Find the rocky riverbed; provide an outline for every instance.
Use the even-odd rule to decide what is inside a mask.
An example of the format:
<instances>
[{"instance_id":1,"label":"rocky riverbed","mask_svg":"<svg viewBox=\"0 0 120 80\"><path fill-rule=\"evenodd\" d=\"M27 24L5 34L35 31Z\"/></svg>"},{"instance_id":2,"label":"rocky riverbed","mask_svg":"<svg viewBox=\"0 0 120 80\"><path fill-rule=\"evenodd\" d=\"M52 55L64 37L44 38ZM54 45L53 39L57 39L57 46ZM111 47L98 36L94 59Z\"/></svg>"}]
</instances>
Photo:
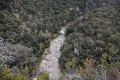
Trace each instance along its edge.
<instances>
[{"instance_id":1,"label":"rocky riverbed","mask_svg":"<svg viewBox=\"0 0 120 80\"><path fill-rule=\"evenodd\" d=\"M38 73L37 72L38 76L41 72L47 72L49 75L50 80L57 80L61 77L62 73L60 71L59 65L58 61L61 54L60 49L61 45L62 46L65 39L64 34L62 33L60 33L58 37L51 41L50 46L50 47L45 50L45 55L42 60L40 64L40 67ZM64 29L63 28L60 32L62 31L63 32L66 30Z\"/></svg>"}]
</instances>

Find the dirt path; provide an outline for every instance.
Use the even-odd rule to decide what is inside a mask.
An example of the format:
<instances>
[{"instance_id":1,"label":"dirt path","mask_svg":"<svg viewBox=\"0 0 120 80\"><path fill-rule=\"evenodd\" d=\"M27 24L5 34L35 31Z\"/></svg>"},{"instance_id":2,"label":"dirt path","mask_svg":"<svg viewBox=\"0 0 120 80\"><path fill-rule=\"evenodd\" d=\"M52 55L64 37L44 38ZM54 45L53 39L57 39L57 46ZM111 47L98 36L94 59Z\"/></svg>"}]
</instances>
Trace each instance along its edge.
<instances>
[{"instance_id":1,"label":"dirt path","mask_svg":"<svg viewBox=\"0 0 120 80\"><path fill-rule=\"evenodd\" d=\"M39 66L40 66L39 71L37 73L38 76L41 72L47 72L49 74L50 80L59 80L59 79L61 76L61 72L60 72L58 60L60 56L61 52L60 51L60 47L62 46L63 42L65 39L64 34L60 34L57 38L51 41L50 46L48 49L46 49L44 58L42 60ZM63 32L66 30L64 29L60 30Z\"/></svg>"}]
</instances>

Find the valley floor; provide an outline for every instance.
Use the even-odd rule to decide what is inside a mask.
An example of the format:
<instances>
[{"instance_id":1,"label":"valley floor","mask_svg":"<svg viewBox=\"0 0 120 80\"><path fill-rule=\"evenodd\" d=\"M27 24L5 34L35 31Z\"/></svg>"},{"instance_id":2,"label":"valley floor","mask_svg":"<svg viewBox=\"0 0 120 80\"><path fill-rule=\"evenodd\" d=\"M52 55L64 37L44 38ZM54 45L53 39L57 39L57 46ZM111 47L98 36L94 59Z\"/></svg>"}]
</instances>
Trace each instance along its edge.
<instances>
[{"instance_id":1,"label":"valley floor","mask_svg":"<svg viewBox=\"0 0 120 80\"><path fill-rule=\"evenodd\" d=\"M45 72L47 72L49 74L49 78L53 80L58 80L61 76L62 75L60 71L59 66L58 60L61 54L60 49L60 48L63 44L63 42L65 39L64 34L59 34L59 36L55 39L52 41L51 40L50 47L51 48L47 48L45 51L45 54L39 66L39 71L38 69L37 75L40 75L40 73ZM65 31L63 28L61 31Z\"/></svg>"}]
</instances>

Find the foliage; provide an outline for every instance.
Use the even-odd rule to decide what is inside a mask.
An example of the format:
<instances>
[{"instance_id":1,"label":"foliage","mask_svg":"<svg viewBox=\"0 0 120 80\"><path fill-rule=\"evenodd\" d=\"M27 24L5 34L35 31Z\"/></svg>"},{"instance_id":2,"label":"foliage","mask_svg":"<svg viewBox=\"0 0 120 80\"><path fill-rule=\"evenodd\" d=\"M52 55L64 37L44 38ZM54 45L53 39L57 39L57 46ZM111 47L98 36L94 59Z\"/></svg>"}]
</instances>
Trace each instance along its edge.
<instances>
[{"instance_id":1,"label":"foliage","mask_svg":"<svg viewBox=\"0 0 120 80\"><path fill-rule=\"evenodd\" d=\"M44 73L36 79L40 80L49 80L49 75L47 73Z\"/></svg>"},{"instance_id":2,"label":"foliage","mask_svg":"<svg viewBox=\"0 0 120 80\"><path fill-rule=\"evenodd\" d=\"M0 75L0 80L25 80L29 79L28 76L29 76L28 71L28 67L26 65L25 69L20 69L20 70L16 68L13 68L9 69L7 65L3 65L5 66L2 68L0 68L0 73L1 77Z\"/></svg>"},{"instance_id":3,"label":"foliage","mask_svg":"<svg viewBox=\"0 0 120 80\"><path fill-rule=\"evenodd\" d=\"M49 47L50 41L52 38L58 36L56 35L61 28L63 26L68 22L72 21L76 18L94 9L99 7L104 6L103 3L107 4L110 1L108 0L82 0L48 0L37 0L33 1L25 0L0 0L0 38L2 38L7 42L5 48L0 48L0 65L6 64L11 68L15 67L20 68L20 67L25 68L26 64L27 65L30 71L28 72L32 72L32 69L35 68L35 63L39 60L36 58L41 58L41 57L44 52L45 48ZM92 48L95 44L92 40L91 38L85 38L85 41L83 40L84 38L79 39L84 41L81 43L84 48ZM104 36L101 35L103 34L98 34L97 38L102 39L103 36L104 38L104 39L108 38L108 41L112 42L114 41L110 40L114 38L114 36L119 38L119 34L114 35L110 37L111 33L109 30L107 35L105 30L104 32ZM74 43L70 42L70 44L68 48L69 49L71 54L69 58L69 55L68 58L63 58L67 61L65 63L62 61L64 64L68 61L72 61L71 60L74 56L72 51L74 47ZM73 27L69 27L67 31L68 35L79 29L80 28L75 28L75 31L74 29L74 25ZM91 33L91 30L85 30L85 28L84 27L82 32L84 32L88 35L94 35ZM81 49L79 52L89 53L91 51L89 50L85 51L84 49L82 52L82 48L82 47L75 46L80 49ZM97 56L100 51L96 51L94 47L93 51L96 52L95 57ZM79 56L77 56L83 60L88 56L84 55L83 54L83 58ZM106 24L101 20L97 22L100 24ZM82 63L82 61L79 61L75 64ZM103 14L103 17L107 17L106 14ZM91 46L86 47L90 42ZM116 20L113 20L114 24L116 23ZM65 53L69 53L69 51L64 51ZM115 39L118 43L119 39ZM109 21L105 23L107 23L111 24ZM97 19L93 19L92 21L96 20ZM92 31L94 34L95 32L96 31ZM97 41L95 42L102 43L98 41ZM85 20L86 18L82 19ZM79 32L78 34L75 35L79 35ZM94 14L90 15L93 16L93 15ZM74 23L77 24L79 23ZM81 25L84 26L86 25ZM68 55L70 54L65 54Z\"/></svg>"},{"instance_id":4,"label":"foliage","mask_svg":"<svg viewBox=\"0 0 120 80\"><path fill-rule=\"evenodd\" d=\"M78 18L72 23L71 24L66 31L66 39L61 49L62 53L60 58L59 60L60 66L63 72L66 68L66 64L67 66L72 60L75 57L77 60L75 64L78 69L83 70L84 73L81 72L77 74L81 75L78 80L82 77L85 78L82 80L92 80L97 79L104 80L108 79L109 80L114 80L112 79L119 80L120 78L118 77L119 75L119 69L117 66L119 65L120 57L119 59L120 53L120 44L119 46L120 39L119 35L120 33L118 29L120 24L119 21L120 17L119 6L120 3L116 3L114 4L110 4L100 8L95 9ZM89 59L92 59L96 61L94 65L93 63L91 68L89 64ZM75 48L78 50L79 54L75 54L74 52L74 48ZM80 65L83 68L81 69L79 68ZM71 71L72 71L72 69L68 70ZM76 75L72 76L75 77L76 77ZM115 75L115 77L113 76L110 75ZM116 64L116 66L112 66ZM85 65L88 64L89 66ZM67 72L68 71L64 72L67 73ZM70 71L69 74L71 74ZM70 64L69 66L71 66ZM118 69L118 73L117 71ZM112 70L109 70L110 69ZM87 74L84 74L85 73ZM116 73L118 74L115 74Z\"/></svg>"}]
</instances>

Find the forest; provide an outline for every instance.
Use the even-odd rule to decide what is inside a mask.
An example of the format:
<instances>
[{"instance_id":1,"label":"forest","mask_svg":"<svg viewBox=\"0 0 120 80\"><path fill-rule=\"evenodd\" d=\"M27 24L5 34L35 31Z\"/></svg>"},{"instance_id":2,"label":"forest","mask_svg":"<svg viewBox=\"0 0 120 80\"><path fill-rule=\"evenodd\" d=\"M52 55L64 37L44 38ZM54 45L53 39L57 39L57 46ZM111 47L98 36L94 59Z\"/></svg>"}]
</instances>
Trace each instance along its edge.
<instances>
[{"instance_id":1,"label":"forest","mask_svg":"<svg viewBox=\"0 0 120 80\"><path fill-rule=\"evenodd\" d=\"M33 75L35 71L36 66L42 58L42 56L46 48L50 47L50 41L55 38L56 38L60 31L63 26L70 22L72 22L68 27L65 33L66 40L61 48L62 53L60 59L59 57L59 62L61 70L68 78L68 80L77 79L79 80L81 75L81 80L95 80L97 77L99 80L103 80L103 78L107 78L107 80L119 80L120 70L120 65L119 61L120 61L119 55L120 51L120 8L120 4L119 0L0 0L0 80L30 80ZM48 80L48 74L45 73L40 76L40 78L45 78L44 80Z\"/></svg>"},{"instance_id":2,"label":"forest","mask_svg":"<svg viewBox=\"0 0 120 80\"><path fill-rule=\"evenodd\" d=\"M59 60L60 66L63 72L67 74L70 80L72 75L72 78L77 78L77 74L79 76L81 76L81 80L120 80L120 72L119 74L120 66L120 43L120 6L119 2L118 4L109 4L103 7L95 9L78 18L67 28L66 33L66 39L63 46L61 48L62 53L60 58Z\"/></svg>"}]
</instances>

